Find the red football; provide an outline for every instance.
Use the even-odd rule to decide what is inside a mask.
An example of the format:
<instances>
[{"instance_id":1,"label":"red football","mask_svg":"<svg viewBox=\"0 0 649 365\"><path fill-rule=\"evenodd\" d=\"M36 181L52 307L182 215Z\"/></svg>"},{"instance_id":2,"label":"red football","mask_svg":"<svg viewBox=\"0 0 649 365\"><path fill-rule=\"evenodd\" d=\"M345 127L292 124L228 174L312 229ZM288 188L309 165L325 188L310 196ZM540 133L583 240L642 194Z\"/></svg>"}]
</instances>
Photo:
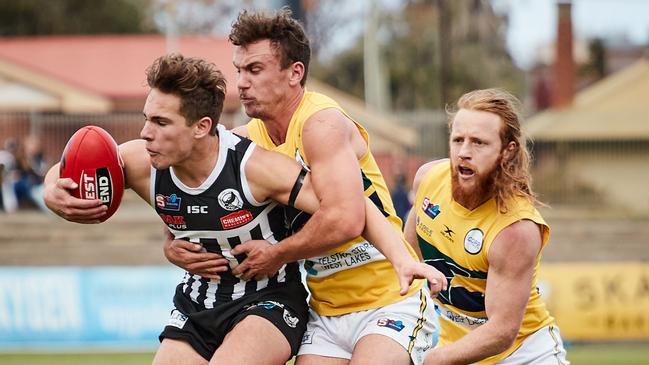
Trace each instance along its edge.
<instances>
[{"instance_id":1,"label":"red football","mask_svg":"<svg viewBox=\"0 0 649 365\"><path fill-rule=\"evenodd\" d=\"M96 126L85 126L74 133L68 142L63 152L60 165L60 177L73 179L78 185L78 189L71 192L73 196L87 200L100 199L108 208L107 213L99 219L103 222L115 213L122 199L124 188L124 174L121 160L118 154L117 145L112 136L103 129Z\"/></svg>"}]
</instances>

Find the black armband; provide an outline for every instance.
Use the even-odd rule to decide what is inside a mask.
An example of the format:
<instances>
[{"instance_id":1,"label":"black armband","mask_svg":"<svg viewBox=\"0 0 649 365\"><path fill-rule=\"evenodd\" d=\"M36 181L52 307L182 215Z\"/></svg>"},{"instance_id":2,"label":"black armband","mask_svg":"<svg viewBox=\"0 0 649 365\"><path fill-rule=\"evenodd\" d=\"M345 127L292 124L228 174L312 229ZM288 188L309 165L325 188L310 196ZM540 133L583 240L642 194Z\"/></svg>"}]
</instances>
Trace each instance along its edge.
<instances>
[{"instance_id":1,"label":"black armband","mask_svg":"<svg viewBox=\"0 0 649 365\"><path fill-rule=\"evenodd\" d=\"M303 167L302 168L292 188L288 201L288 206L293 207L294 207L295 201L303 185L304 181L304 179L308 171L308 170Z\"/></svg>"}]
</instances>

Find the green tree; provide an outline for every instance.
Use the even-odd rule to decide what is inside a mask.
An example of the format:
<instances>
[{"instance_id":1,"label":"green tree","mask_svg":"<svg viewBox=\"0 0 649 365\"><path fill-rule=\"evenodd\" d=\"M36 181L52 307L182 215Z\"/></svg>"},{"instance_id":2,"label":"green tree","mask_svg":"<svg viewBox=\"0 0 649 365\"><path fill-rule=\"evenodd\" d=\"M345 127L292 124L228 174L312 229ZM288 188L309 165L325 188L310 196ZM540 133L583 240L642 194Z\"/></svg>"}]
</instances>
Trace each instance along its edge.
<instances>
[{"instance_id":1,"label":"green tree","mask_svg":"<svg viewBox=\"0 0 649 365\"><path fill-rule=\"evenodd\" d=\"M147 12L151 0L95 0L91 1L83 0L0 0L0 36L42 35L65 34L109 34L142 33L154 32L154 28Z\"/></svg>"},{"instance_id":2,"label":"green tree","mask_svg":"<svg viewBox=\"0 0 649 365\"><path fill-rule=\"evenodd\" d=\"M494 13L490 3L485 0L409 0L399 14L384 14L381 31L387 33L383 46L384 65L387 71L392 99L392 108L398 110L439 109L452 102L465 92L471 89L493 87L504 87L520 95L524 86L524 73L514 65L505 47L505 20ZM313 68L315 76L339 88L350 92L359 97L363 98L363 57L361 36L353 48L340 55L327 64L316 64ZM440 24L442 17L449 17L448 22Z\"/></svg>"},{"instance_id":3,"label":"green tree","mask_svg":"<svg viewBox=\"0 0 649 365\"><path fill-rule=\"evenodd\" d=\"M607 74L607 55L605 43L601 38L596 38L589 41L588 47L589 49L589 59L587 63L579 69L580 77L591 78L595 81L603 79Z\"/></svg>"}]
</instances>

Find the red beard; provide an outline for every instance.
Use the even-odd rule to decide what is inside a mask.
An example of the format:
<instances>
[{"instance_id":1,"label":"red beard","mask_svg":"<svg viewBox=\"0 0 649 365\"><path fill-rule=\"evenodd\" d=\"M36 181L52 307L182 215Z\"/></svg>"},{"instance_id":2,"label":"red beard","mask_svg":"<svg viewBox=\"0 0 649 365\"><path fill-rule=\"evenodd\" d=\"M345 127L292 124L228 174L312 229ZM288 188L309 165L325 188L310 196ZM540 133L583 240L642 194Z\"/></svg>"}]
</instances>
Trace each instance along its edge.
<instances>
[{"instance_id":1,"label":"red beard","mask_svg":"<svg viewBox=\"0 0 649 365\"><path fill-rule=\"evenodd\" d=\"M459 180L458 172L456 167L452 166L452 196L455 201L467 209L472 210L476 208L488 200L493 196L495 188L495 181L497 173L497 167L500 163L500 157L495 166L486 173L475 173L476 183L469 187L460 185Z\"/></svg>"}]
</instances>

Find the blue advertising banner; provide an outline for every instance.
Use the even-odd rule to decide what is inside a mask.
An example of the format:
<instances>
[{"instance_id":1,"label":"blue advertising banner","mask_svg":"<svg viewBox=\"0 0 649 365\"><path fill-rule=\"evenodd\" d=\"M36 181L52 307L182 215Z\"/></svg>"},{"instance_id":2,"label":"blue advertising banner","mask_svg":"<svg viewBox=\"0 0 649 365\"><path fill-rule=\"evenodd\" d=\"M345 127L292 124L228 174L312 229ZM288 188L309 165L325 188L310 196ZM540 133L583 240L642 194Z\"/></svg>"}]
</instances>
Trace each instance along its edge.
<instances>
[{"instance_id":1,"label":"blue advertising banner","mask_svg":"<svg viewBox=\"0 0 649 365\"><path fill-rule=\"evenodd\" d=\"M183 272L173 267L4 267L0 268L0 350L51 348L108 347L142 349L155 349L158 345L158 336L166 323L173 305L172 299L176 285L181 281Z\"/></svg>"}]
</instances>

